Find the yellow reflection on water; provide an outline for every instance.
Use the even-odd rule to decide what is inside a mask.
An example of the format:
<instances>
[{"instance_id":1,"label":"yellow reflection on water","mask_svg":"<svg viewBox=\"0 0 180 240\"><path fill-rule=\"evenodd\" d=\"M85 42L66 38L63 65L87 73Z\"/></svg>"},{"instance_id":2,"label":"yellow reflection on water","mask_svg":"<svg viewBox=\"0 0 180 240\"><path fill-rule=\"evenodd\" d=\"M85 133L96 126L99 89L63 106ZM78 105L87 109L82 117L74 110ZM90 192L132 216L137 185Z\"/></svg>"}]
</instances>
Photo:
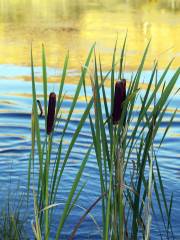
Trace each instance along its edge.
<instances>
[{"instance_id":1,"label":"yellow reflection on water","mask_svg":"<svg viewBox=\"0 0 180 240\"><path fill-rule=\"evenodd\" d=\"M43 41L46 45L47 59L48 66L57 66L62 65L64 57L68 49L70 50L71 68L79 69L86 57L89 49L93 42L97 41L97 49L101 54L103 58L103 65L106 69L110 65L114 43L118 32L119 48L127 30L128 31L127 57L126 61L128 69L135 69L142 55L143 50L147 44L150 38L152 38L148 59L146 63L146 68L151 68L154 59L159 58L159 68L163 68L175 55L176 59L173 65L174 68L179 66L180 54L180 0L94 0L92 1L84 0L2 0L0 2L0 64L9 64L28 65L30 61L29 55L31 42L33 42L33 48L36 64L41 66L41 45Z\"/></svg>"}]
</instances>

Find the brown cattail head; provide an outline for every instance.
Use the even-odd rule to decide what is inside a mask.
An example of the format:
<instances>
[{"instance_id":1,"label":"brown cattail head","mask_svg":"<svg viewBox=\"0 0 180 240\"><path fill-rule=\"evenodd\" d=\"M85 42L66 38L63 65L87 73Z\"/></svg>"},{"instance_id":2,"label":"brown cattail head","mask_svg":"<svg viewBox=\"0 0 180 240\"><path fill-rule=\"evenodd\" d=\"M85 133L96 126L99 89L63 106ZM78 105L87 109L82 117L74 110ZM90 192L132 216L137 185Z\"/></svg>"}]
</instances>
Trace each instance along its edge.
<instances>
[{"instance_id":1,"label":"brown cattail head","mask_svg":"<svg viewBox=\"0 0 180 240\"><path fill-rule=\"evenodd\" d=\"M115 87L114 103L113 110L112 118L113 124L117 124L119 121L121 116L122 110L122 104L123 102L126 98L126 80L124 79L120 81L118 81L116 82Z\"/></svg>"},{"instance_id":2,"label":"brown cattail head","mask_svg":"<svg viewBox=\"0 0 180 240\"><path fill-rule=\"evenodd\" d=\"M56 95L53 91L51 94L50 92L49 99L48 109L47 122L47 134L49 135L51 132L53 127L54 121L55 112L56 102Z\"/></svg>"}]
</instances>

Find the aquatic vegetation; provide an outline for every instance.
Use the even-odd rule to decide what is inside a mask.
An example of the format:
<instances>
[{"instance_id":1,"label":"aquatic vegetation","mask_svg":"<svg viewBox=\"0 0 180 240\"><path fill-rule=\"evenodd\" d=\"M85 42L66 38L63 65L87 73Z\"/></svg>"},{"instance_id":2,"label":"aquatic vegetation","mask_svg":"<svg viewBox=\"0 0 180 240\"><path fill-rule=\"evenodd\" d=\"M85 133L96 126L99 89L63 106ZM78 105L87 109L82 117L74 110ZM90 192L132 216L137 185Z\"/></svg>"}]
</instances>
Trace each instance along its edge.
<instances>
[{"instance_id":1,"label":"aquatic vegetation","mask_svg":"<svg viewBox=\"0 0 180 240\"><path fill-rule=\"evenodd\" d=\"M155 200L159 208L166 233L166 237L172 236L171 216L172 198L169 199L170 205L168 205L159 169L157 157L157 151L160 147L174 118L176 111L172 114L168 125L165 130L159 145L155 147L155 141L159 128L169 104L169 98L173 91L180 72L179 67L168 83L164 82L172 62L170 62L159 79L157 79L157 62L155 63L151 73L145 93L142 93L139 86L144 64L148 51L149 43L145 51L136 74L129 81L129 85L127 91L127 97L125 91L125 80L120 80L124 73L124 55L126 43L125 39L120 57L117 61L121 63L118 67L116 61L116 50L117 46L115 46L112 63L112 67L107 76L103 76L100 58L99 61L99 73L98 70L96 56L94 66L95 72L92 81L94 96L94 108L95 114L94 121L89 113L89 118L91 125L92 134L99 172L102 196L102 216L103 228L102 239L149 239L150 235L151 224L155 210L153 206ZM107 96L105 86L105 81L108 81L108 75L111 82L111 102L109 107L107 100ZM119 69L118 80L115 85L115 94L114 89L116 67ZM140 109L134 114L138 99L141 103ZM134 117L136 119L134 127L131 127ZM152 193L155 192L155 197L152 201ZM161 96L157 96L160 90ZM153 85L154 90L150 91ZM163 200L160 201L161 196Z\"/></svg>"},{"instance_id":2,"label":"aquatic vegetation","mask_svg":"<svg viewBox=\"0 0 180 240\"><path fill-rule=\"evenodd\" d=\"M28 239L28 235L26 229L27 220L27 216L21 212L21 208L25 207L23 203L24 199L25 201L25 195L24 197L21 193L21 196L18 195L13 193L9 193L7 199L5 203L1 205L0 216L0 239L12 239L16 240L23 239L25 240ZM19 194L18 190L17 193Z\"/></svg>"},{"instance_id":3,"label":"aquatic vegetation","mask_svg":"<svg viewBox=\"0 0 180 240\"><path fill-rule=\"evenodd\" d=\"M63 101L63 89L66 76L69 55L68 53L65 59L62 77L59 88L57 103L56 102L56 93L51 93L49 97L49 105L47 110L47 90L48 88L47 83L46 60L44 46L42 49L42 62L44 101L45 125L45 136L41 136L41 133L37 105L35 81L33 60L32 51L31 54L32 87L33 98L32 123L32 148L29 162L28 181L28 193L30 190L30 185L33 185L35 219L32 225L34 234L37 239L48 239L50 236L51 221L53 217L53 213L54 207L58 205L56 201L57 194L65 168L71 152L78 136L87 118L93 102L89 103L84 111L75 131L70 141L69 145L64 157L62 157L63 145L66 135L66 131L68 127L79 96L91 57L94 46L93 46L88 56L83 69L70 107L62 133L60 137L58 147L56 151L56 159L52 161L53 136L54 132L54 127L56 127L61 119L61 115L60 111ZM63 212L59 218L56 235L55 239L59 239L63 226L71 210L78 199L82 188L80 190L76 191L84 168L93 145L91 144L83 159L66 200ZM35 159L39 164L38 185L36 188L34 181L35 176L34 173L34 163Z\"/></svg>"},{"instance_id":4,"label":"aquatic vegetation","mask_svg":"<svg viewBox=\"0 0 180 240\"><path fill-rule=\"evenodd\" d=\"M55 239L59 239L65 222L76 203L84 187L77 191L78 184L92 148L95 152L99 173L99 179L101 187L101 193L97 200L89 207L71 233L70 239L74 238L79 227L89 212L95 207L98 202L102 201L102 239L136 239L140 238L149 239L151 231L151 224L155 212L154 205L155 200L159 209L167 238L172 235L171 212L173 198L169 199L166 198L157 158L157 151L161 146L177 112L172 113L171 117L158 146L155 146L155 140L169 104L169 98L174 90L175 85L180 73L180 68L176 71L169 81L165 82L166 77L172 62L166 67L160 78L157 78L157 62L155 62L145 91L141 91L140 82L150 42L146 48L136 74L126 81L124 77L125 68L124 59L126 43L126 37L119 57L116 61L117 42L115 46L112 61L111 68L107 74L103 72L100 57L98 63L93 44L85 64L82 68L80 79L75 92L59 142L54 163L52 159L53 137L55 129L61 120L61 107L64 99L63 90L67 69L69 55L66 56L56 104L56 93L51 93L49 97L49 107L47 101L47 79L45 51L42 47L42 57L43 87L45 122L45 136L41 133L37 108L37 101L33 61L32 53L31 57L32 83L33 102L32 119L32 149L29 163L28 190L33 183L35 221L32 225L36 239L50 239L50 234L54 208L60 205L56 202L57 194L66 165L77 138L85 122L89 118L92 136L92 143L83 159L68 195L63 211L59 216ZM62 157L63 151L63 142L66 135L66 131L82 89L86 100L86 107L80 119L64 157ZM90 75L93 95L90 99L87 97L86 76L94 50L94 72ZM34 161L39 161L38 186L35 186L34 177ZM110 81L110 102L108 98L106 81ZM136 101L140 101L140 107L137 112ZM136 122L132 128L131 122ZM118 77L115 75L118 68ZM155 197L151 198L153 193Z\"/></svg>"}]
</instances>

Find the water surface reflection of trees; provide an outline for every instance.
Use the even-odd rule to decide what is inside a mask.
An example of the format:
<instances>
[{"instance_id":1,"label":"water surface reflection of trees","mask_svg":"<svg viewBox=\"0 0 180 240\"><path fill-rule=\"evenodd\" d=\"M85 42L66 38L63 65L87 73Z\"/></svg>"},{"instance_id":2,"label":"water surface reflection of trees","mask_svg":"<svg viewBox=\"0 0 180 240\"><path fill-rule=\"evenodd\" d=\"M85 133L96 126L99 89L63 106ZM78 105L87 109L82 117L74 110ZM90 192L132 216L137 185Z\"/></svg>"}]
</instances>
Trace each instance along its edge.
<instances>
[{"instance_id":1,"label":"water surface reflection of trees","mask_svg":"<svg viewBox=\"0 0 180 240\"><path fill-rule=\"evenodd\" d=\"M90 9L95 9L100 11L105 9L107 10L122 4L133 7L133 8L137 9L146 5L153 4L153 7L162 9L167 10L180 11L180 0L111 0L111 4L109 4L109 0L97 0L93 1L85 0L42 0L44 1L36 0L23 1L21 0L0 0L0 21L7 22L21 22L32 21L37 18L41 19L48 18L52 21L55 19L77 19L81 17L84 12Z\"/></svg>"}]
</instances>

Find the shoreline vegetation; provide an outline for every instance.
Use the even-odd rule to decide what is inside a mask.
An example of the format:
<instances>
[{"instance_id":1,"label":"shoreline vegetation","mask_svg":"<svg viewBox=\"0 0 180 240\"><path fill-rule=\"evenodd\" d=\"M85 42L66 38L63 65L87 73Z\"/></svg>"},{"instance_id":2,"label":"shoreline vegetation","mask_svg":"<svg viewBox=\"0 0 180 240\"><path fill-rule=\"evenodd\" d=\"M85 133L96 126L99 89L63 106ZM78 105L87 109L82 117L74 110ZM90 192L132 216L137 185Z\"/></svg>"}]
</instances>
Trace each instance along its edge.
<instances>
[{"instance_id":1,"label":"shoreline vegetation","mask_svg":"<svg viewBox=\"0 0 180 240\"><path fill-rule=\"evenodd\" d=\"M75 239L79 228L88 215L96 222L90 211L100 202L102 207L100 214L102 219L102 226L100 226L100 238L105 240L112 239L151 239L151 226L154 220L155 212L154 203L158 206L163 227L164 238L173 239L173 227L171 221L171 211L173 203L173 192L170 199L167 199L159 167L157 154L175 117L177 109L171 113L168 124L158 144L155 141L166 112L175 90L175 86L180 73L179 67L167 83L166 78L173 60L169 63L160 77L158 79L158 62L155 61L149 78L146 90L142 92L139 86L144 66L148 54L149 42L145 50L136 73L128 80L124 79L124 73L126 69L125 59L126 47L126 37L125 37L121 51L117 50L117 40L114 48L110 70L104 75L100 57L96 56L95 43L90 50L85 63L82 67L79 81L68 112L66 120L59 138L58 146L54 144L54 135L57 128L61 123L62 115L61 109L65 95L64 88L68 69L69 53L65 57L63 69L58 91L51 92L48 99L48 82L45 49L42 45L43 104L37 98L33 54L31 49L32 98L31 136L31 151L29 161L27 187L27 204L33 197L34 201L34 218L31 222L35 240L52 239L52 224L56 208L61 204L56 200L61 188L61 184L67 163L76 141L85 123L88 122L91 130L92 141L82 159L62 210L57 219L53 239L61 239L62 230L74 207L78 204L78 200L86 184L79 185L85 166L92 151L95 155L98 169L101 192L98 198L84 212L73 229L70 229L67 239ZM86 104L66 151L63 146L66 139L66 133L81 92L83 90ZM90 78L92 90L92 97L87 97L86 78ZM106 81L110 81L110 102L105 85ZM43 132L39 121L44 115L44 123ZM55 147L56 158L52 159L52 152ZM138 111L136 107L137 100L141 103ZM34 169L35 162L38 163L38 171ZM135 116L137 120L133 126L131 124ZM89 70L89 65L93 65L93 71ZM21 239L15 234L13 239ZM118 76L114 75L118 71ZM135 158L131 156L135 153Z\"/></svg>"}]
</instances>

